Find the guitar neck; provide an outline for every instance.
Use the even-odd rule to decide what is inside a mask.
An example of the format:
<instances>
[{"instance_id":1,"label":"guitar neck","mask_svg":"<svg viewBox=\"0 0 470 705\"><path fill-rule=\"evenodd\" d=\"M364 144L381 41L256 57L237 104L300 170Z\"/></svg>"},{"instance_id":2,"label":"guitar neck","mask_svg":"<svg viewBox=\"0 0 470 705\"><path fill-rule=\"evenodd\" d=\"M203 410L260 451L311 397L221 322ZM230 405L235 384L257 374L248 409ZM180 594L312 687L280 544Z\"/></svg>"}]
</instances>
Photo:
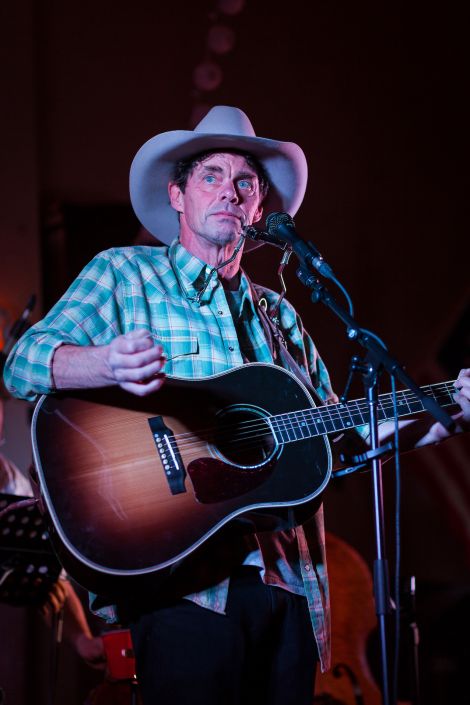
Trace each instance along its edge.
<instances>
[{"instance_id":1,"label":"guitar neck","mask_svg":"<svg viewBox=\"0 0 470 705\"><path fill-rule=\"evenodd\" d=\"M270 418L271 425L279 441L283 443L299 440L329 433L337 432L367 424L369 420L369 411L367 399L360 399L341 404L332 404L274 416ZM421 391L427 396L433 399L442 407L454 405L453 395L455 390L453 381L422 386ZM397 417L403 417L425 411L422 401L410 390L397 391ZM383 421L395 418L393 396L390 392L379 396L378 403L378 420Z\"/></svg>"}]
</instances>

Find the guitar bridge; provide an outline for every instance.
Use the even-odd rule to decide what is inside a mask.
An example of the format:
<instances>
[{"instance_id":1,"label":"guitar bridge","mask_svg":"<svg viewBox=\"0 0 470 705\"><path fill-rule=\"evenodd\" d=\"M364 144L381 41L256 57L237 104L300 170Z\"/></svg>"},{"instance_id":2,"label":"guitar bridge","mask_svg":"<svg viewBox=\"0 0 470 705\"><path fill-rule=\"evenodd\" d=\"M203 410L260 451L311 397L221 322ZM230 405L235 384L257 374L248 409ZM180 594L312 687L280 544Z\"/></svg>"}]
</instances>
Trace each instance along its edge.
<instances>
[{"instance_id":1,"label":"guitar bridge","mask_svg":"<svg viewBox=\"0 0 470 705\"><path fill-rule=\"evenodd\" d=\"M168 482L170 490L173 495L186 492L184 481L185 483L186 472L171 429L165 425L161 416L148 419L158 454Z\"/></svg>"}]
</instances>

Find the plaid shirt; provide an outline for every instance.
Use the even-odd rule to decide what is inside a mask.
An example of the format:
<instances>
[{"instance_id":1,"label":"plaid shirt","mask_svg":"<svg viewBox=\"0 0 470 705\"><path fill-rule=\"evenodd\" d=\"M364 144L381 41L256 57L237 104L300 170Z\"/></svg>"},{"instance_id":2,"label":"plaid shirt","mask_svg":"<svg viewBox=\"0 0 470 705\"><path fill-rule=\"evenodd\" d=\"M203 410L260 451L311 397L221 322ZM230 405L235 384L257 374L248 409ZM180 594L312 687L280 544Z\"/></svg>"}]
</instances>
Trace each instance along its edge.
<instances>
[{"instance_id":1,"label":"plaid shirt","mask_svg":"<svg viewBox=\"0 0 470 705\"><path fill-rule=\"evenodd\" d=\"M5 383L13 395L32 401L54 390L51 367L54 351L62 344L85 345L107 345L116 336L138 328L150 330L156 342L162 345L167 357L166 374L189 378L212 375L243 364L243 357L234 321L223 289L216 273L205 263L194 257L176 241L169 248L143 247L116 248L100 253L88 264L59 301L43 319L30 328L13 349L4 368ZM248 561L261 565L264 582L306 595L323 671L329 666L330 635L328 586L324 549L323 515L320 509L314 518L295 530L296 547L293 555L291 541L282 542L283 533L258 535L257 547ZM280 324L290 352L303 371L309 375L320 398L324 401L335 400L326 369L293 307L284 299L280 309ZM253 303L249 282L242 272L241 281L240 313L243 317L246 336L250 344L250 359L272 364L273 358ZM220 612L225 610L229 584L229 578L211 589L187 597L202 606ZM257 287L266 300L268 309L277 302L277 293ZM115 610L110 606L101 609L99 614L109 621L116 620ZM194 300L207 281L208 285L199 301Z\"/></svg>"}]
</instances>

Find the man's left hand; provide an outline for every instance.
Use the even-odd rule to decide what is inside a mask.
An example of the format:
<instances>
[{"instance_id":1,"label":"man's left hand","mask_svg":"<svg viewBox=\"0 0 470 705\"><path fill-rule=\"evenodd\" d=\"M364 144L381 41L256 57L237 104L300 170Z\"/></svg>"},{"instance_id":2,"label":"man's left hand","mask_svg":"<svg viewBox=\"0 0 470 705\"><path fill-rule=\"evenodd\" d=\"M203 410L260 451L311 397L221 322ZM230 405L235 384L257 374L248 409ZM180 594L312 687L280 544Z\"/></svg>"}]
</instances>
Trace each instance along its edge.
<instances>
[{"instance_id":1,"label":"man's left hand","mask_svg":"<svg viewBox=\"0 0 470 705\"><path fill-rule=\"evenodd\" d=\"M470 368L461 370L455 383L456 392L454 395L454 399L461 408L460 412L453 417L458 423L462 430L470 430Z\"/></svg>"}]
</instances>

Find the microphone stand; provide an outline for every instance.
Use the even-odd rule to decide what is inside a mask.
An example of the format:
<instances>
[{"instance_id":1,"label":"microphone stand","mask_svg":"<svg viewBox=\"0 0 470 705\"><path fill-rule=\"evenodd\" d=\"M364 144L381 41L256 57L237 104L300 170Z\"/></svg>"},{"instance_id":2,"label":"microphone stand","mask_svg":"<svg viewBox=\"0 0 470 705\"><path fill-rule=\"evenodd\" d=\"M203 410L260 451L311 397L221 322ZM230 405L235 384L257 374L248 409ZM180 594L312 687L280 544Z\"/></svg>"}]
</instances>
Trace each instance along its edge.
<instances>
[{"instance_id":1,"label":"microphone stand","mask_svg":"<svg viewBox=\"0 0 470 705\"><path fill-rule=\"evenodd\" d=\"M382 456L390 451L391 443L380 448L378 430L378 384L379 374L384 370L411 389L428 411L451 432L456 427L453 419L432 398L425 395L399 364L369 331L362 329L353 318L335 299L311 270L311 250L308 244L299 239L304 247L293 246L301 265L296 273L301 282L312 290L311 299L313 303L321 302L329 308L346 326L348 338L356 341L367 350L364 362L356 367L362 372L369 412L370 424L370 450L353 459L354 465L364 461L371 463L373 490L375 541L377 552L373 570L375 604L379 628L381 651L382 683L383 705L390 705L390 681L388 668L386 626L385 618L390 606L388 570L388 564L385 551L382 473Z\"/></svg>"}]
</instances>

